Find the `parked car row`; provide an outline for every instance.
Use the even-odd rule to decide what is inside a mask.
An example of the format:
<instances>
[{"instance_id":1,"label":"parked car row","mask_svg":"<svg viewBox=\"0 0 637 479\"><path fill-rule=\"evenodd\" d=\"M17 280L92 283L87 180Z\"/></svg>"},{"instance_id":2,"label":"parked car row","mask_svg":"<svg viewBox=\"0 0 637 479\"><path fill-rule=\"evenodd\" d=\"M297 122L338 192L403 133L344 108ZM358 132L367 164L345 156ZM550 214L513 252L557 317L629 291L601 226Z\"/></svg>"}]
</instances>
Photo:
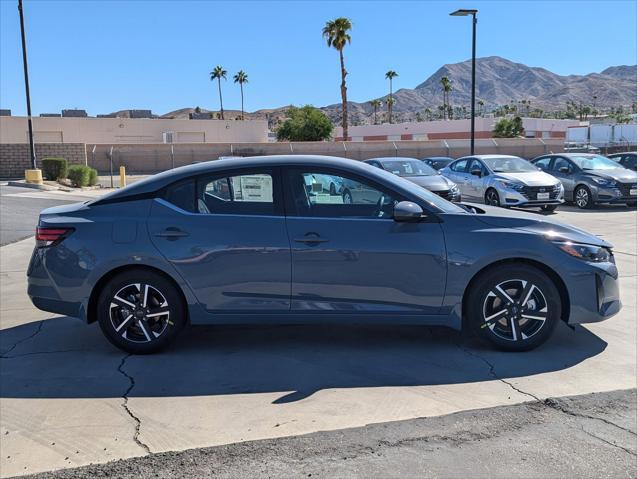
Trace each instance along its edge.
<instances>
[{"instance_id":1,"label":"parked car row","mask_svg":"<svg viewBox=\"0 0 637 479\"><path fill-rule=\"evenodd\" d=\"M597 204L624 204L637 207L637 172L637 152L613 154L611 159L598 154L576 153L565 153L544 155L529 161L518 157L506 155L477 155L455 159L444 157L431 157L419 160L429 168L425 169L416 167L418 160L411 158L373 158L365 162L406 178L452 201L482 202L492 206L525 208L536 207L548 212L553 211L565 201L572 202L580 208L590 208ZM449 190L444 190L442 179L436 179L435 170L449 182ZM450 196L446 191L453 192Z\"/></svg>"}]
</instances>

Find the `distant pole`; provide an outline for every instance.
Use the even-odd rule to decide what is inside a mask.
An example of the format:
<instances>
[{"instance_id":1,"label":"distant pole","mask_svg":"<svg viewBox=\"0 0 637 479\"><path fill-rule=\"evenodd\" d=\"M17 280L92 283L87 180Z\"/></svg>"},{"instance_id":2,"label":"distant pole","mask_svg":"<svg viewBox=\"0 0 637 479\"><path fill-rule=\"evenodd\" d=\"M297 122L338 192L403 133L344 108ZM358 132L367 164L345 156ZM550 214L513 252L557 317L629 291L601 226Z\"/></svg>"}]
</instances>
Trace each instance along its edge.
<instances>
[{"instance_id":1,"label":"distant pole","mask_svg":"<svg viewBox=\"0 0 637 479\"><path fill-rule=\"evenodd\" d=\"M470 154L474 156L475 144L475 103L476 81L476 34L477 20L476 13L473 13L473 17L472 21L473 25L472 38L472 81L471 104L471 135Z\"/></svg>"},{"instance_id":2,"label":"distant pole","mask_svg":"<svg viewBox=\"0 0 637 479\"><path fill-rule=\"evenodd\" d=\"M33 136L32 117L30 99L30 92L28 72L26 41L26 37L24 23L23 7L22 0L18 0L18 7L20 19L21 35L23 62L25 87L26 95L27 111L28 129L32 170L37 168Z\"/></svg>"}]
</instances>

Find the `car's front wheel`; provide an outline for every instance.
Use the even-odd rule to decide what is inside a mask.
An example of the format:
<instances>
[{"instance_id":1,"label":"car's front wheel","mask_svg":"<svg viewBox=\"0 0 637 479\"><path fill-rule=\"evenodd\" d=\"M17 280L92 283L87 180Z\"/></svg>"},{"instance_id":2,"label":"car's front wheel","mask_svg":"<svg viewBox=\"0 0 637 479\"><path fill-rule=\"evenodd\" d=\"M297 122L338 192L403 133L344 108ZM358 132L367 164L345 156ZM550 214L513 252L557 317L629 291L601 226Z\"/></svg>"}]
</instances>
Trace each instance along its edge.
<instances>
[{"instance_id":1,"label":"car's front wheel","mask_svg":"<svg viewBox=\"0 0 637 479\"><path fill-rule=\"evenodd\" d=\"M583 185L580 185L575 189L574 194L575 203L578 208L585 209L592 208L593 204L592 194L589 188Z\"/></svg>"},{"instance_id":2,"label":"car's front wheel","mask_svg":"<svg viewBox=\"0 0 637 479\"><path fill-rule=\"evenodd\" d=\"M485 271L469 293L465 313L471 326L478 335L500 349L510 351L524 351L532 349L544 343L550 336L561 315L561 302L559 292L553 281L542 271L532 266L524 264L507 264Z\"/></svg>"},{"instance_id":3,"label":"car's front wheel","mask_svg":"<svg viewBox=\"0 0 637 479\"><path fill-rule=\"evenodd\" d=\"M542 211L548 213L556 211L557 205L543 205L541 208Z\"/></svg>"},{"instance_id":4,"label":"car's front wheel","mask_svg":"<svg viewBox=\"0 0 637 479\"><path fill-rule=\"evenodd\" d=\"M498 207L501 206L500 198L498 192L493 188L491 188L486 191L485 196L485 204Z\"/></svg>"},{"instance_id":5,"label":"car's front wheel","mask_svg":"<svg viewBox=\"0 0 637 479\"><path fill-rule=\"evenodd\" d=\"M176 336L186 323L184 304L179 293L173 283L158 273L143 269L134 269L116 275L105 284L100 293L97 306L98 321L103 332L109 341L120 349L133 354L144 354L156 352L167 346Z\"/></svg>"}]
</instances>

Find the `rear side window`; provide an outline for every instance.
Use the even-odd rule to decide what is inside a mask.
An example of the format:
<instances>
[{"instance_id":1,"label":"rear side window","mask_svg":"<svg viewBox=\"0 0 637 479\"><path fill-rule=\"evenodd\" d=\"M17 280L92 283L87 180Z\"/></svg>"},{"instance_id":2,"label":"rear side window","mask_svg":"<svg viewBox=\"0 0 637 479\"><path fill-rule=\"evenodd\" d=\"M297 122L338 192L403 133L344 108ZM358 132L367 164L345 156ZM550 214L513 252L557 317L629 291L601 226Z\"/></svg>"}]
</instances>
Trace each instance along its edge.
<instances>
[{"instance_id":1,"label":"rear side window","mask_svg":"<svg viewBox=\"0 0 637 479\"><path fill-rule=\"evenodd\" d=\"M454 171L457 172L465 172L468 160L464 159L466 160L460 160L452 164L450 168Z\"/></svg>"},{"instance_id":2,"label":"rear side window","mask_svg":"<svg viewBox=\"0 0 637 479\"><path fill-rule=\"evenodd\" d=\"M189 212L195 212L195 181L192 179L188 179L171 185L166 188L162 197L163 199L177 207Z\"/></svg>"},{"instance_id":3,"label":"rear side window","mask_svg":"<svg viewBox=\"0 0 637 479\"><path fill-rule=\"evenodd\" d=\"M257 172L237 175L220 176L202 178L198 180L195 209L198 213L207 214L271 215L276 215L274 193L274 178L270 172Z\"/></svg>"}]
</instances>

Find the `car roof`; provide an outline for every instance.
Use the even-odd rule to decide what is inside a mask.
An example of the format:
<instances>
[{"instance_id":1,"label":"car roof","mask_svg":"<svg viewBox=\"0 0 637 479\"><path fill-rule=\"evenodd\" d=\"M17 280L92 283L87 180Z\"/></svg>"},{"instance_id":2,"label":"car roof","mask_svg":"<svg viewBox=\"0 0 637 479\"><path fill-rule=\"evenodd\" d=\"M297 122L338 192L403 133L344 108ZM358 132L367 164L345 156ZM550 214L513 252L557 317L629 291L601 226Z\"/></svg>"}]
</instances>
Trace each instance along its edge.
<instances>
[{"instance_id":1,"label":"car roof","mask_svg":"<svg viewBox=\"0 0 637 479\"><path fill-rule=\"evenodd\" d=\"M492 154L485 154L483 155L469 155L459 158L460 159L476 158L479 159L483 160L488 159L498 159L511 158L515 158L524 159L522 158L514 155Z\"/></svg>"},{"instance_id":2,"label":"car roof","mask_svg":"<svg viewBox=\"0 0 637 479\"><path fill-rule=\"evenodd\" d=\"M637 151L629 151L625 152L619 152L610 154L607 156L611 157L625 155L629 154L630 155L637 155Z\"/></svg>"},{"instance_id":3,"label":"car roof","mask_svg":"<svg viewBox=\"0 0 637 479\"><path fill-rule=\"evenodd\" d=\"M425 160L444 160L453 161L454 159L450 157L440 156L430 156L432 157L427 157L423 158L423 162Z\"/></svg>"},{"instance_id":4,"label":"car roof","mask_svg":"<svg viewBox=\"0 0 637 479\"><path fill-rule=\"evenodd\" d=\"M367 160L365 160L365 162L374 161L408 161L406 160L413 161L421 161L416 158L408 157L379 157L375 158L371 158Z\"/></svg>"},{"instance_id":5,"label":"car roof","mask_svg":"<svg viewBox=\"0 0 637 479\"><path fill-rule=\"evenodd\" d=\"M206 161L179 167L156 174L134 183L126 187L107 194L90 203L97 204L132 197L136 197L154 192L177 181L193 176L211 174L217 171L240 169L255 167L270 167L290 165L321 167L331 167L344 169L352 172L375 176L378 169L361 161L338 157L315 155L271 155Z\"/></svg>"}]
</instances>

